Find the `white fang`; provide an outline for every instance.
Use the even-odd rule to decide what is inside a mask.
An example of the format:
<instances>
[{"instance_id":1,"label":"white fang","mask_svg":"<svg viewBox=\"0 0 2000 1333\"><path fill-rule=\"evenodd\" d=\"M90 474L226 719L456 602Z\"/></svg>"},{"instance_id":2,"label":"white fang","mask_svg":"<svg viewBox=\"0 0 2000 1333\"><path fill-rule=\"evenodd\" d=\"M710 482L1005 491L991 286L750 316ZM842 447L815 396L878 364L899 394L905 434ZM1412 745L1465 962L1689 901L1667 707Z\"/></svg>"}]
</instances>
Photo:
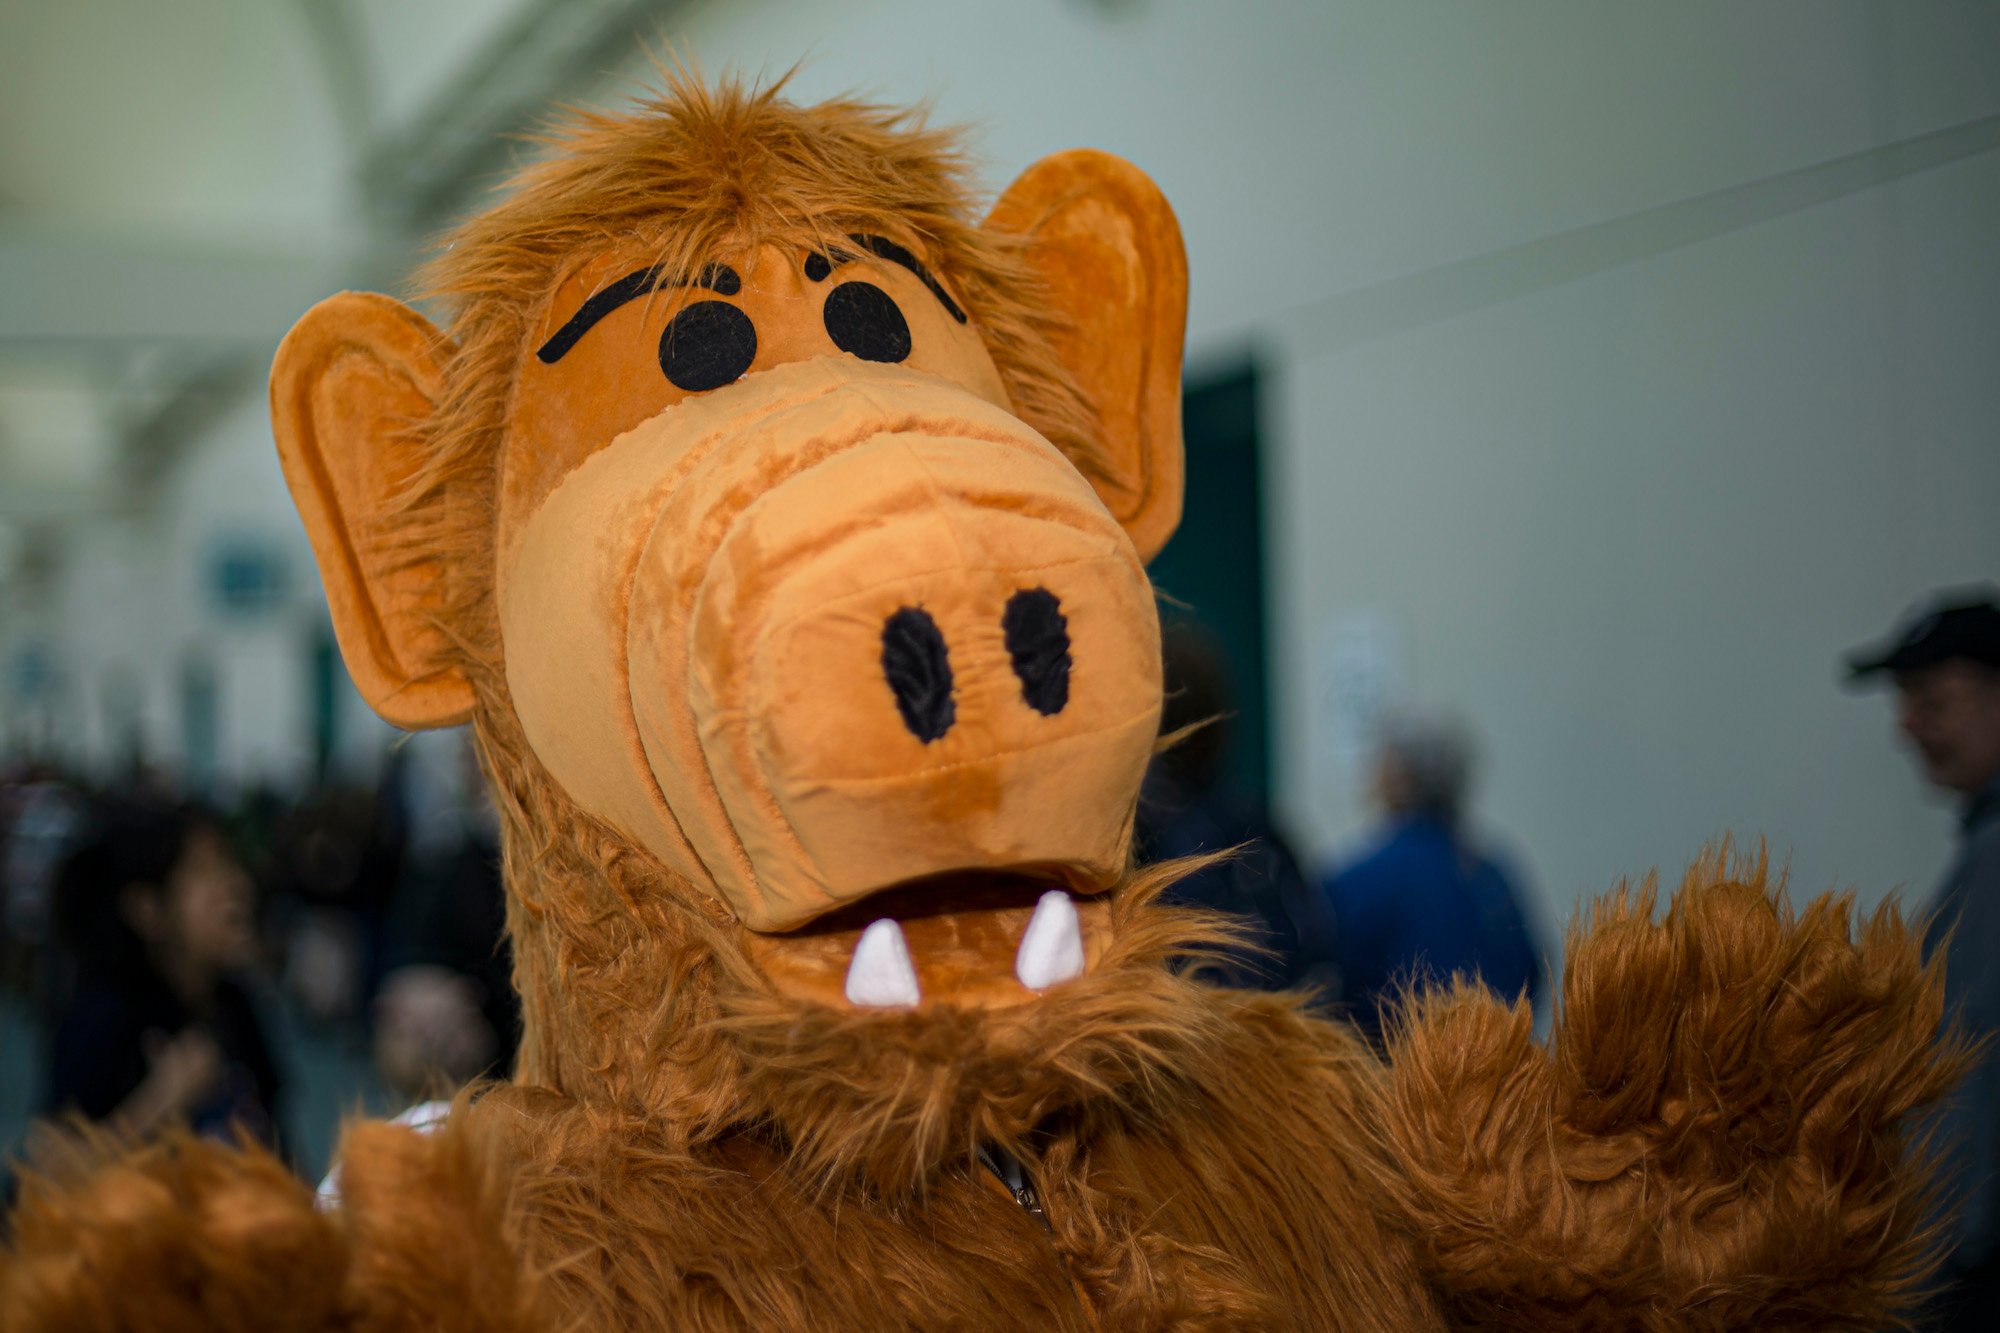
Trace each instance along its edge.
<instances>
[{"instance_id":1,"label":"white fang","mask_svg":"<svg viewBox=\"0 0 2000 1333\"><path fill-rule=\"evenodd\" d=\"M1039 991L1082 974L1085 963L1077 909L1068 894L1060 890L1050 890L1041 897L1022 938L1015 964L1017 978L1029 989Z\"/></svg>"},{"instance_id":2,"label":"white fang","mask_svg":"<svg viewBox=\"0 0 2000 1333\"><path fill-rule=\"evenodd\" d=\"M920 989L903 933L895 919L883 918L872 923L863 931L854 951L845 983L845 995L853 1005L869 1007L913 1007L920 1001Z\"/></svg>"}]
</instances>

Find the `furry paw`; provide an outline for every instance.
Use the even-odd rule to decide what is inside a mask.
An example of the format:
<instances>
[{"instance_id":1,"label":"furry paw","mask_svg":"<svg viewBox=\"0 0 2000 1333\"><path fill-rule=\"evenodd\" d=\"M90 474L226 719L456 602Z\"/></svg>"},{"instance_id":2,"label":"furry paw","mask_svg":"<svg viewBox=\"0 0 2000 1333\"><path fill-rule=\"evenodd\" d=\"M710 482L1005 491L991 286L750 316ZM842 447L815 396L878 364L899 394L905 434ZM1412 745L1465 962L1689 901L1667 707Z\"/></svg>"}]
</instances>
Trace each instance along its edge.
<instances>
[{"instance_id":1,"label":"furry paw","mask_svg":"<svg viewBox=\"0 0 2000 1333\"><path fill-rule=\"evenodd\" d=\"M123 1150L102 1138L86 1138L43 1173L24 1178L7 1249L0 1254L0 1320L7 1330L320 1330L346 1327L340 1299L347 1253L338 1229L314 1210L311 1192L270 1155L256 1148L233 1149L182 1135L155 1145Z\"/></svg>"},{"instance_id":2,"label":"furry paw","mask_svg":"<svg viewBox=\"0 0 2000 1333\"><path fill-rule=\"evenodd\" d=\"M1659 922L1653 885L1613 893L1571 930L1560 1018L1546 1052L1531 1041L1529 1017L1468 986L1414 1000L1395 1041L1387 1126L1408 1171L1407 1201L1441 1280L1465 1317L1484 1326L1674 1327L1877 1327L1895 1316L1924 1272L1931 1239L1922 1229L1927 1162L1909 1137L1914 1117L1948 1088L1964 1061L1958 1043L1940 1040L1941 976L1922 962L1920 937L1889 905L1857 924L1849 897L1822 897L1794 914L1761 858L1731 866L1726 848L1698 860Z\"/></svg>"}]
</instances>

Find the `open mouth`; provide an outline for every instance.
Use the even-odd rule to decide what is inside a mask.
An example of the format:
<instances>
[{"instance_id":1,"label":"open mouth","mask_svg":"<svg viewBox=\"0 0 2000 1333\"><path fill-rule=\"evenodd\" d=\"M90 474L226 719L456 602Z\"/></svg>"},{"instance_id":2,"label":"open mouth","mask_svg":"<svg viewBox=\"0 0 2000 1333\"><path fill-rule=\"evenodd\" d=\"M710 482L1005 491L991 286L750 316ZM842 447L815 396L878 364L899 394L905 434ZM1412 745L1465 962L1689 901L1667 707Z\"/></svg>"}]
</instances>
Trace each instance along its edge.
<instances>
[{"instance_id":1,"label":"open mouth","mask_svg":"<svg viewBox=\"0 0 2000 1333\"><path fill-rule=\"evenodd\" d=\"M1026 1002L1049 988L1088 972L1103 954L1109 935L1109 905L1103 897L1072 886L1061 873L962 871L929 877L874 893L796 931L781 934L750 932L749 954L780 991L842 1008L905 1009L941 1002L993 1008Z\"/></svg>"}]
</instances>

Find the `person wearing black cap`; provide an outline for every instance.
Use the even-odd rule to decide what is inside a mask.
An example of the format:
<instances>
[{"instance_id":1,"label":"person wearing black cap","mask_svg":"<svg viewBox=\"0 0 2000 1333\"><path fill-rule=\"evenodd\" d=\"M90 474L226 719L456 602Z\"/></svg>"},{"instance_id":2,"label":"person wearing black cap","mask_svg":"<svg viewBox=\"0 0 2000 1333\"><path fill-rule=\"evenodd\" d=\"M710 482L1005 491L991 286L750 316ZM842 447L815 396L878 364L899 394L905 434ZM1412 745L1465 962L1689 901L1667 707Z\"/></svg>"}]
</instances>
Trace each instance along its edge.
<instances>
[{"instance_id":1,"label":"person wearing black cap","mask_svg":"<svg viewBox=\"0 0 2000 1333\"><path fill-rule=\"evenodd\" d=\"M1898 723L1932 784L1962 799L1960 847L1932 902L1927 945L1946 949L1946 1009L1975 1039L2000 1034L2000 611L1992 585L1939 593L1922 613L1898 628L1887 641L1852 653L1847 662L1855 682L1892 677L1898 696ZM1989 1328L2000 1299L2000 1059L1989 1053L1949 1105L1941 1125L1950 1159L1944 1178L1959 1210L1932 1329Z\"/></svg>"}]
</instances>

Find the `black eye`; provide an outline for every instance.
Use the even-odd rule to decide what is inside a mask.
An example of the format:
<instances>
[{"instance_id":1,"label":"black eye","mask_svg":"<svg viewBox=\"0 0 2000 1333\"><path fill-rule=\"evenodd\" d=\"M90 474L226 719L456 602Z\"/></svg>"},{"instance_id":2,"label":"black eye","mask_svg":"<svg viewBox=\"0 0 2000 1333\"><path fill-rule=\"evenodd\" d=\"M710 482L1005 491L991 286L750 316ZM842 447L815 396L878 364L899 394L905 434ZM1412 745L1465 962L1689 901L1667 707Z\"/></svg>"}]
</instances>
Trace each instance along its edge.
<instances>
[{"instance_id":1,"label":"black eye","mask_svg":"<svg viewBox=\"0 0 2000 1333\"><path fill-rule=\"evenodd\" d=\"M754 324L742 310L726 302L709 300L695 303L684 308L668 323L659 340L659 361L664 374L677 387L694 393L728 385L747 373L756 355L757 341Z\"/></svg>"},{"instance_id":2,"label":"black eye","mask_svg":"<svg viewBox=\"0 0 2000 1333\"><path fill-rule=\"evenodd\" d=\"M840 349L867 361L896 363L904 360L911 351L911 335L906 321L893 299L883 289L864 281L848 281L833 289L826 298L822 317L829 336Z\"/></svg>"}]
</instances>

